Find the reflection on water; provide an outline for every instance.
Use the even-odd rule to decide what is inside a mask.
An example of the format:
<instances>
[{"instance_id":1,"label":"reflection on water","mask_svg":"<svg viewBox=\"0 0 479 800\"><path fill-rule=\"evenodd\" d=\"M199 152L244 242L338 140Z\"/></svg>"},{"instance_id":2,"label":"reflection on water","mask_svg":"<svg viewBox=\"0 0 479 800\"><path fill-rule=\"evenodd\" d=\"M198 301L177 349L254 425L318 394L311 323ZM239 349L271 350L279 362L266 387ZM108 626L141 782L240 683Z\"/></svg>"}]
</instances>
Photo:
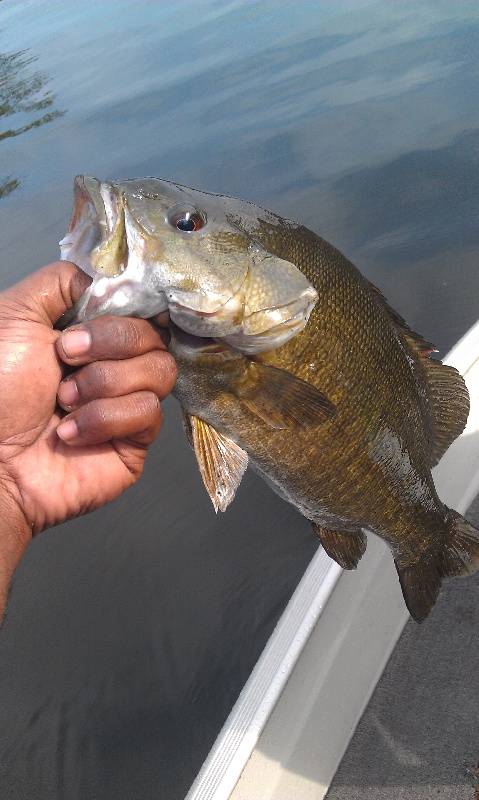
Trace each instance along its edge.
<instances>
[{"instance_id":1,"label":"reflection on water","mask_svg":"<svg viewBox=\"0 0 479 800\"><path fill-rule=\"evenodd\" d=\"M0 118L13 117L13 127L0 130L0 141L17 136L30 130L41 126L64 114L64 111L52 110L38 116L38 114L53 105L55 96L51 91L45 90L47 79L41 71L31 71L30 67L38 60L38 56L29 55L29 50L22 50L17 52L0 53ZM0 199L6 196L19 186L20 180L9 175L0 177Z\"/></svg>"},{"instance_id":2,"label":"reflection on water","mask_svg":"<svg viewBox=\"0 0 479 800\"><path fill-rule=\"evenodd\" d=\"M459 3L374 0L309 2L185 0L176 3L37 0L29 3L1 0L2 52L15 55L5 86L25 86L24 107L7 118L14 133L0 141L2 185L21 180L0 205L1 288L58 256L58 242L68 229L74 174L85 172L106 180L153 175L206 190L241 196L308 225L344 251L376 283L411 325L444 351L476 320L479 288L477 57L479 22L476 1ZM187 790L317 545L308 523L248 472L228 512L215 516L186 441L174 400L164 403L165 424L141 482L108 508L37 537L18 571L5 628L0 637L0 796L20 800L29 797L69 800L181 799Z\"/></svg>"}]
</instances>

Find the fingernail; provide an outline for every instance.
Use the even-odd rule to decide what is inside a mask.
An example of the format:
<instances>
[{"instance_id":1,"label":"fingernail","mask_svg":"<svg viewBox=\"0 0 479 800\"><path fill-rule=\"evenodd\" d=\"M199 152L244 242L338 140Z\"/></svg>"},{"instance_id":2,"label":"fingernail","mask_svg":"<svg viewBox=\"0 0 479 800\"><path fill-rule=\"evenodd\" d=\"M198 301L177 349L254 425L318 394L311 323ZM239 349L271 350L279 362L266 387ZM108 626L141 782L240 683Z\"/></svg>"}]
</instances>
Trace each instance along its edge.
<instances>
[{"instance_id":1,"label":"fingernail","mask_svg":"<svg viewBox=\"0 0 479 800\"><path fill-rule=\"evenodd\" d=\"M57 434L62 440L67 442L72 440L78 436L78 428L76 422L72 419L67 419L60 422L57 428Z\"/></svg>"},{"instance_id":2,"label":"fingernail","mask_svg":"<svg viewBox=\"0 0 479 800\"><path fill-rule=\"evenodd\" d=\"M77 403L79 399L79 393L77 384L74 379L70 378L60 383L58 390L58 398L63 405L71 406Z\"/></svg>"},{"instance_id":3,"label":"fingernail","mask_svg":"<svg viewBox=\"0 0 479 800\"><path fill-rule=\"evenodd\" d=\"M74 330L68 330L63 332L61 341L63 350L65 354L68 358L74 358L85 354L89 349L91 345L91 338L90 334L87 330L78 329Z\"/></svg>"}]
</instances>

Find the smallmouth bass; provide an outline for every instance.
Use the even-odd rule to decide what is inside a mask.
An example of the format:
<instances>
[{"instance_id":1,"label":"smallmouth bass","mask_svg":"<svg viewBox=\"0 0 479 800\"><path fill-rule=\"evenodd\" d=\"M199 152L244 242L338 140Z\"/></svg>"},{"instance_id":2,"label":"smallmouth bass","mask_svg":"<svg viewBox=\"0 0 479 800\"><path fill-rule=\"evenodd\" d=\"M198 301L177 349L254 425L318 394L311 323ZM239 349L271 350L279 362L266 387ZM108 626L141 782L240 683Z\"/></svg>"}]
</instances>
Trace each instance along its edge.
<instances>
[{"instance_id":1,"label":"smallmouth bass","mask_svg":"<svg viewBox=\"0 0 479 800\"><path fill-rule=\"evenodd\" d=\"M170 351L178 363L178 379L173 393L182 405L186 432L196 454L202 477L216 510L224 510L233 498L248 463L311 522L325 551L345 569L356 567L367 546L365 528L386 540L391 549L408 609L416 621L422 621L434 606L444 577L471 573L479 566L479 531L439 500L430 471L466 425L470 398L459 372L430 357L434 347L410 329L384 298L341 253L310 230L245 201L202 192L154 178L100 184L95 178L79 176L75 181L75 201L69 233L61 243L62 255L95 276L91 287L61 322L63 327L106 313L150 317L168 310L171 335Z\"/></svg>"}]
</instances>

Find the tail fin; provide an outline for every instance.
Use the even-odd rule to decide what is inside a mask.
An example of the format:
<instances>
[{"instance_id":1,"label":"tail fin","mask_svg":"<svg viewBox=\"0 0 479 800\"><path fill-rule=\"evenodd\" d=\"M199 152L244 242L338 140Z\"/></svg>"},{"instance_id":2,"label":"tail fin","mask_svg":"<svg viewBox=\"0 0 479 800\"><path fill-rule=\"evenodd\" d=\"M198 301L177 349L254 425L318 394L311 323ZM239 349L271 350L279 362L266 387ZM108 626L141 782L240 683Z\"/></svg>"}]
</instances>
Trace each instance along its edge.
<instances>
[{"instance_id":1,"label":"tail fin","mask_svg":"<svg viewBox=\"0 0 479 800\"><path fill-rule=\"evenodd\" d=\"M442 581L444 577L465 575L473 573L479 566L479 531L455 511L447 510L448 534L440 549L430 552L419 561L414 564L405 566L396 563L402 590L406 604L411 615L417 622L422 622L431 611L440 593Z\"/></svg>"}]
</instances>

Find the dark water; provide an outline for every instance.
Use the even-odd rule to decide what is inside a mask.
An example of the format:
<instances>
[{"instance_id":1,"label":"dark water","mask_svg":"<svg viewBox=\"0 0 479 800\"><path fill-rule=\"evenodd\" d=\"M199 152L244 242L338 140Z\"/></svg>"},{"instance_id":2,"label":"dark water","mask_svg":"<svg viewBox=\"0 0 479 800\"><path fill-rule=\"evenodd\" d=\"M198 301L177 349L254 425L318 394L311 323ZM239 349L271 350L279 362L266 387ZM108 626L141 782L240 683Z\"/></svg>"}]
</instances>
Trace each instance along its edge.
<instances>
[{"instance_id":1,"label":"dark water","mask_svg":"<svg viewBox=\"0 0 479 800\"><path fill-rule=\"evenodd\" d=\"M305 223L342 249L382 290L414 327L444 352L478 319L478 217L479 139L477 50L479 15L476 2L121 2L61 2L0 0L0 195L1 287L58 257L57 243L68 227L73 175L84 171L103 179L154 175L208 190L242 196ZM306 521L249 473L228 513L216 517L203 489L172 400L164 408L165 425L140 483L108 508L37 537L17 571L6 624L0 636L0 798L175 800L184 796L317 545Z\"/></svg>"}]
</instances>

